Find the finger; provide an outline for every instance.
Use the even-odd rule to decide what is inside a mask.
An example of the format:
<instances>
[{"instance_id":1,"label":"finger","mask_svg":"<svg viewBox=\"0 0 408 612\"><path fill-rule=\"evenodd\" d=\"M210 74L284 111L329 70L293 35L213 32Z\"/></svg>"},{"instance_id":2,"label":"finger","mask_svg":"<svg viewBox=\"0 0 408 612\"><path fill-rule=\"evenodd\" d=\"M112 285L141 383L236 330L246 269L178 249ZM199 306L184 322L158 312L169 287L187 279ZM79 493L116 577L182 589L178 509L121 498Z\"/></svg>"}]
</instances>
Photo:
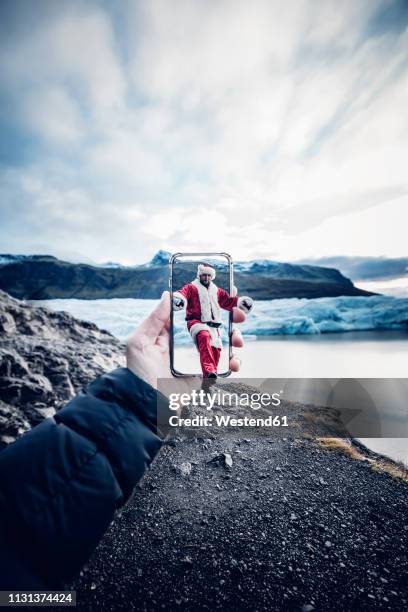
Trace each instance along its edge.
<instances>
[{"instance_id":1,"label":"finger","mask_svg":"<svg viewBox=\"0 0 408 612\"><path fill-rule=\"evenodd\" d=\"M237 357L235 355L231 358L230 363L230 367L231 371L236 372L238 372L240 369L241 363L241 359Z\"/></svg>"},{"instance_id":2,"label":"finger","mask_svg":"<svg viewBox=\"0 0 408 612\"><path fill-rule=\"evenodd\" d=\"M169 352L170 339L170 335L169 331L165 328L163 328L162 332L159 334L155 342L156 345L160 347L163 352L165 351Z\"/></svg>"},{"instance_id":3,"label":"finger","mask_svg":"<svg viewBox=\"0 0 408 612\"><path fill-rule=\"evenodd\" d=\"M236 286L234 284L233 288L232 295L234 297L237 295L238 291Z\"/></svg>"},{"instance_id":4,"label":"finger","mask_svg":"<svg viewBox=\"0 0 408 612\"><path fill-rule=\"evenodd\" d=\"M135 331L133 335L143 335L154 341L164 329L168 328L168 324L170 316L170 295L168 291L164 291L160 301L156 307L144 321L140 325Z\"/></svg>"},{"instance_id":5,"label":"finger","mask_svg":"<svg viewBox=\"0 0 408 612\"><path fill-rule=\"evenodd\" d=\"M244 343L240 330L236 328L233 328L231 342L232 340L232 346L239 347L239 348L243 347Z\"/></svg>"},{"instance_id":6,"label":"finger","mask_svg":"<svg viewBox=\"0 0 408 612\"><path fill-rule=\"evenodd\" d=\"M245 313L243 311L236 307L234 307L233 310L233 321L236 323L241 323L245 321L246 317Z\"/></svg>"},{"instance_id":7,"label":"finger","mask_svg":"<svg viewBox=\"0 0 408 612\"><path fill-rule=\"evenodd\" d=\"M170 332L171 326L170 317L165 323L163 329L168 332Z\"/></svg>"}]
</instances>

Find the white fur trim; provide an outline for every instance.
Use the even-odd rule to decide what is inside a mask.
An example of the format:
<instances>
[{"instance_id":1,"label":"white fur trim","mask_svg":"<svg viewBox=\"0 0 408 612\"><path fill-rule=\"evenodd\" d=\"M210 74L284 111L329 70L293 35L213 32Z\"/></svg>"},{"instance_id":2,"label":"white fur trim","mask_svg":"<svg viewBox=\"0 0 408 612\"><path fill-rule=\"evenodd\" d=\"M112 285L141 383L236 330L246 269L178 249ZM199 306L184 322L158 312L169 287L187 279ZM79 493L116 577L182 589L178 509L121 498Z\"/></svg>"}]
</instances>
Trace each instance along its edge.
<instances>
[{"instance_id":1,"label":"white fur trim","mask_svg":"<svg viewBox=\"0 0 408 612\"><path fill-rule=\"evenodd\" d=\"M200 331L208 331L210 335L210 344L217 348L222 349L222 340L217 328L213 328L203 323L196 323L190 327L190 332L191 336L198 350L198 347L196 337Z\"/></svg>"},{"instance_id":2,"label":"white fur trim","mask_svg":"<svg viewBox=\"0 0 408 612\"><path fill-rule=\"evenodd\" d=\"M210 274L212 280L215 278L216 274L215 269L212 267L208 265L204 264L198 264L197 271L197 277L198 277L203 274Z\"/></svg>"},{"instance_id":3,"label":"white fur trim","mask_svg":"<svg viewBox=\"0 0 408 612\"><path fill-rule=\"evenodd\" d=\"M239 296L237 303L237 307L243 311L243 312L248 313L252 310L254 304L253 299L248 296L241 296L240 298ZM249 302L249 307L244 305L243 303L244 299L248 304Z\"/></svg>"},{"instance_id":4,"label":"white fur trim","mask_svg":"<svg viewBox=\"0 0 408 612\"><path fill-rule=\"evenodd\" d=\"M187 301L184 295L177 291L173 293L173 308L176 312L177 311L181 310L186 307ZM174 298L176 298L181 299L183 303L182 304L181 306L176 306L174 303Z\"/></svg>"},{"instance_id":5,"label":"white fur trim","mask_svg":"<svg viewBox=\"0 0 408 612\"><path fill-rule=\"evenodd\" d=\"M221 310L218 301L218 288L212 281L209 285L207 289L197 278L191 284L195 286L198 291L201 310L201 321L206 322L210 321L221 322ZM213 315L212 317L211 311Z\"/></svg>"}]
</instances>

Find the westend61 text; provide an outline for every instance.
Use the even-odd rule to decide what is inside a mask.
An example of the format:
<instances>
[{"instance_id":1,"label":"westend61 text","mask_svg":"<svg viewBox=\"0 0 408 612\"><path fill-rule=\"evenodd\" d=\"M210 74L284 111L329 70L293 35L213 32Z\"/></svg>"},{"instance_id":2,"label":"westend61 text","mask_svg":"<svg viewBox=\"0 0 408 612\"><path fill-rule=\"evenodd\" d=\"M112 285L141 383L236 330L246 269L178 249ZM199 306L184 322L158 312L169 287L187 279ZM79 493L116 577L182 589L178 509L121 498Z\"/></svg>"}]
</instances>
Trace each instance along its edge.
<instances>
[{"instance_id":1,"label":"westend61 text","mask_svg":"<svg viewBox=\"0 0 408 612\"><path fill-rule=\"evenodd\" d=\"M270 415L270 416L263 418L248 417L248 416L236 418L231 416L217 415L213 417L199 415L189 418L182 418L176 415L174 415L169 418L169 425L173 427L210 427L214 425L220 427L288 427L288 421L287 416Z\"/></svg>"}]
</instances>

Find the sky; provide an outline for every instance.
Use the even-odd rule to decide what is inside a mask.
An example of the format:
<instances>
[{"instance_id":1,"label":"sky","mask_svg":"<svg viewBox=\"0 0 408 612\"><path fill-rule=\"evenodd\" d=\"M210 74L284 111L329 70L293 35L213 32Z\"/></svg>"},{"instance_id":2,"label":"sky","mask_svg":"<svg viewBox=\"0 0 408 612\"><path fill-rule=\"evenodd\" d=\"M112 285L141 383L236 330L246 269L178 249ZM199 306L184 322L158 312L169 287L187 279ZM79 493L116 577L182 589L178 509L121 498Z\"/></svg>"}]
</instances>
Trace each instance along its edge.
<instances>
[{"instance_id":1,"label":"sky","mask_svg":"<svg viewBox=\"0 0 408 612\"><path fill-rule=\"evenodd\" d=\"M408 2L402 0L195 0L104 1L2 0L0 7L0 253L46 253L75 261L137 263L148 261L159 248L171 251L228 251L237 260L264 258L291 261L339 256L407 257L408 197Z\"/></svg>"}]
</instances>

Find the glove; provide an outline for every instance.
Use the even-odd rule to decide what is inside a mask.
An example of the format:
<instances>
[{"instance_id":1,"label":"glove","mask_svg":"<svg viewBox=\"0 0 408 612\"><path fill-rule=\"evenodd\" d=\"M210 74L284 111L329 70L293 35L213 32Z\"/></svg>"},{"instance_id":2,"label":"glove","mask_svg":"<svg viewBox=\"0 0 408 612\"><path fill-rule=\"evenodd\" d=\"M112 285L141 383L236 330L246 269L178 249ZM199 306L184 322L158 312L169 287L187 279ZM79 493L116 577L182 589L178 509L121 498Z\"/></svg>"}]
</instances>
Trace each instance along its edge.
<instances>
[{"instance_id":1,"label":"glove","mask_svg":"<svg viewBox=\"0 0 408 612\"><path fill-rule=\"evenodd\" d=\"M246 313L248 313L252 310L254 303L253 299L248 296L243 296L238 299L237 307Z\"/></svg>"},{"instance_id":2,"label":"glove","mask_svg":"<svg viewBox=\"0 0 408 612\"><path fill-rule=\"evenodd\" d=\"M173 298L173 309L176 311L183 309L184 305L184 300L180 297L174 295Z\"/></svg>"}]
</instances>

